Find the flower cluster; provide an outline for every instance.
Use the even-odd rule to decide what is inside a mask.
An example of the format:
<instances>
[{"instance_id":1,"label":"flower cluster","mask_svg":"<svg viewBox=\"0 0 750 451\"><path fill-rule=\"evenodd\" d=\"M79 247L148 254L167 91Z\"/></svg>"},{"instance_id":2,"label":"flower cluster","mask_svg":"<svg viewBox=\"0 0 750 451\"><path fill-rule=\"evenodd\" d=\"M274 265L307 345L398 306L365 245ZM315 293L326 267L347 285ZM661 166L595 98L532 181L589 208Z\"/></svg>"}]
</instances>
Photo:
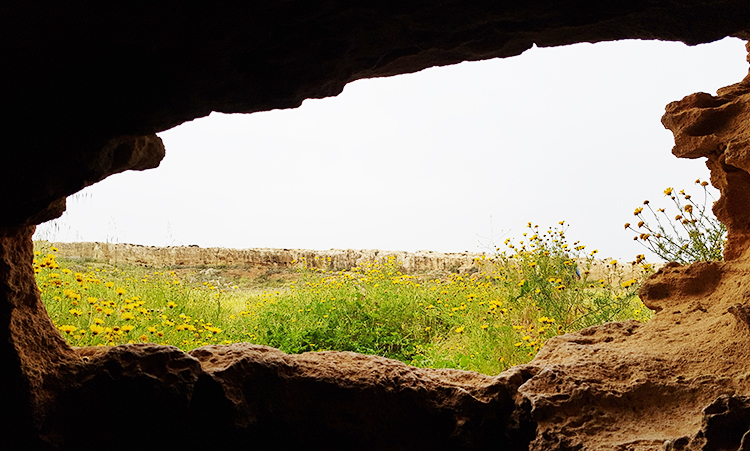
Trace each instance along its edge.
<instances>
[{"instance_id":1,"label":"flower cluster","mask_svg":"<svg viewBox=\"0 0 750 451\"><path fill-rule=\"evenodd\" d=\"M635 283L616 284L588 281L588 264L597 252L582 253L586 246L576 242L568 246L562 222L559 228L544 230L532 225L519 243L506 242L506 250L495 255L478 257L471 271L408 275L394 257L368 262L349 270L333 271L333 261L321 259L297 262L297 269L275 285L267 278L257 277L257 282L250 283L241 276L225 276L232 272L212 268L199 270L181 269L166 270L94 263L87 265L56 258L52 250L34 264L43 302L56 326L71 345L82 346L148 342L177 346L185 350L205 345L244 341L273 346L290 353L329 350L351 351L384 356L418 366L459 368L495 374L510 366L530 361L550 337L598 322L635 317L646 320L649 312L634 298Z\"/></svg>"},{"instance_id":2,"label":"flower cluster","mask_svg":"<svg viewBox=\"0 0 750 451\"><path fill-rule=\"evenodd\" d=\"M664 190L664 196L669 198L673 206L673 213L668 213L665 208L653 209L648 200L643 202L644 207L636 208L634 214L638 220L635 226L625 222L624 228L636 233L633 239L664 260L686 264L698 261L722 260L727 228L709 212L708 200L713 198L707 188L708 182L697 179L694 183L701 187L704 194L702 202L696 202L691 195L682 190L676 195L671 186ZM645 260L644 255L639 255L633 264L642 264ZM645 212L649 212L648 219Z\"/></svg>"}]
</instances>

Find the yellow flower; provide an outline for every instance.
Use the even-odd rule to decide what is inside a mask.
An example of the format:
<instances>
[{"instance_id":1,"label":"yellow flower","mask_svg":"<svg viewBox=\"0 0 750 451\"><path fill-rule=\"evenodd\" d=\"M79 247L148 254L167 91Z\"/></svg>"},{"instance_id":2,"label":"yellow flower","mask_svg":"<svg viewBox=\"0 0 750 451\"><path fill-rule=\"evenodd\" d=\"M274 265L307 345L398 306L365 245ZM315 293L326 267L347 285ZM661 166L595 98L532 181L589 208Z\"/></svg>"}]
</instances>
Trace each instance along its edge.
<instances>
[{"instance_id":1,"label":"yellow flower","mask_svg":"<svg viewBox=\"0 0 750 451\"><path fill-rule=\"evenodd\" d=\"M480 326L482 330L483 329L487 329L488 327L489 326L485 324Z\"/></svg>"},{"instance_id":2,"label":"yellow flower","mask_svg":"<svg viewBox=\"0 0 750 451\"><path fill-rule=\"evenodd\" d=\"M664 194L668 196L672 194L673 190L673 188L669 187L664 190Z\"/></svg>"},{"instance_id":3,"label":"yellow flower","mask_svg":"<svg viewBox=\"0 0 750 451\"><path fill-rule=\"evenodd\" d=\"M462 333L465 329L465 327L463 326L459 327L458 326L455 330L456 333Z\"/></svg>"},{"instance_id":4,"label":"yellow flower","mask_svg":"<svg viewBox=\"0 0 750 451\"><path fill-rule=\"evenodd\" d=\"M625 223L624 228L626 229L630 227L630 223Z\"/></svg>"},{"instance_id":5,"label":"yellow flower","mask_svg":"<svg viewBox=\"0 0 750 451\"><path fill-rule=\"evenodd\" d=\"M67 297L74 300L80 300L81 298L81 296L73 290L67 289L63 291L63 294Z\"/></svg>"},{"instance_id":6,"label":"yellow flower","mask_svg":"<svg viewBox=\"0 0 750 451\"><path fill-rule=\"evenodd\" d=\"M691 205L687 205L684 207L684 211L687 213L692 213L693 209L693 206Z\"/></svg>"},{"instance_id":7,"label":"yellow flower","mask_svg":"<svg viewBox=\"0 0 750 451\"><path fill-rule=\"evenodd\" d=\"M134 318L134 315L130 312L125 312L121 314L121 318L124 320L128 321Z\"/></svg>"},{"instance_id":8,"label":"yellow flower","mask_svg":"<svg viewBox=\"0 0 750 451\"><path fill-rule=\"evenodd\" d=\"M636 215L636 216L642 213L643 209L642 207L639 207L634 210L634 215Z\"/></svg>"},{"instance_id":9,"label":"yellow flower","mask_svg":"<svg viewBox=\"0 0 750 451\"><path fill-rule=\"evenodd\" d=\"M134 328L134 326L130 325L123 325L122 327L121 325L121 330L123 330L125 332L129 332L133 330Z\"/></svg>"},{"instance_id":10,"label":"yellow flower","mask_svg":"<svg viewBox=\"0 0 750 451\"><path fill-rule=\"evenodd\" d=\"M70 325L64 325L59 327L59 330L65 333L71 334L73 332L77 330L77 327Z\"/></svg>"},{"instance_id":11,"label":"yellow flower","mask_svg":"<svg viewBox=\"0 0 750 451\"><path fill-rule=\"evenodd\" d=\"M73 315L78 316L82 315L82 312L80 310L76 309L71 309L70 308L69 313Z\"/></svg>"},{"instance_id":12,"label":"yellow flower","mask_svg":"<svg viewBox=\"0 0 750 451\"><path fill-rule=\"evenodd\" d=\"M621 286L625 288L627 288L635 284L636 283L636 279L631 279L621 283Z\"/></svg>"},{"instance_id":13,"label":"yellow flower","mask_svg":"<svg viewBox=\"0 0 750 451\"><path fill-rule=\"evenodd\" d=\"M97 335L105 331L104 327L97 325L99 324L95 324L90 326L90 329L93 335Z\"/></svg>"},{"instance_id":14,"label":"yellow flower","mask_svg":"<svg viewBox=\"0 0 750 451\"><path fill-rule=\"evenodd\" d=\"M119 287L115 289L116 294L121 295L125 294L126 290L125 290L122 288Z\"/></svg>"},{"instance_id":15,"label":"yellow flower","mask_svg":"<svg viewBox=\"0 0 750 451\"><path fill-rule=\"evenodd\" d=\"M115 285L114 284L113 282L106 282L104 287L111 288Z\"/></svg>"}]
</instances>

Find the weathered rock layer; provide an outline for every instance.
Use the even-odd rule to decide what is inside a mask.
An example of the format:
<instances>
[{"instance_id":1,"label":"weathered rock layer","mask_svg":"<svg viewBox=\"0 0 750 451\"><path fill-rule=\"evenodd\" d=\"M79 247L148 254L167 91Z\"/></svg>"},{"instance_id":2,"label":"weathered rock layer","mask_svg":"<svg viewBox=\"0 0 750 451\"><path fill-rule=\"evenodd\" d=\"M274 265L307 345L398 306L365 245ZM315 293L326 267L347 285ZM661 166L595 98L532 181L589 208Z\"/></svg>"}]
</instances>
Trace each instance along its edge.
<instances>
[{"instance_id":1,"label":"weathered rock layer","mask_svg":"<svg viewBox=\"0 0 750 451\"><path fill-rule=\"evenodd\" d=\"M730 260L742 258L750 247L750 166L750 75L739 83L720 89L715 96L704 93L696 93L668 105L662 120L664 126L672 131L675 137L674 155L681 158L706 158L711 174L711 183L720 190L721 196L713 210L716 215L728 228L728 242L725 252L725 259Z\"/></svg>"},{"instance_id":2,"label":"weathered rock layer","mask_svg":"<svg viewBox=\"0 0 750 451\"><path fill-rule=\"evenodd\" d=\"M208 248L192 246L153 247L136 245L87 242L76 243L52 243L61 256L75 258L89 258L110 263L123 263L156 267L179 266L221 266L293 267L304 262L307 266L329 270L348 270L369 262L386 262L390 259L394 260L408 272L464 272L475 265L475 259L484 255L471 253L442 253L426 251L411 252L395 251L340 249L321 250L254 248L250 249Z\"/></svg>"}]
</instances>

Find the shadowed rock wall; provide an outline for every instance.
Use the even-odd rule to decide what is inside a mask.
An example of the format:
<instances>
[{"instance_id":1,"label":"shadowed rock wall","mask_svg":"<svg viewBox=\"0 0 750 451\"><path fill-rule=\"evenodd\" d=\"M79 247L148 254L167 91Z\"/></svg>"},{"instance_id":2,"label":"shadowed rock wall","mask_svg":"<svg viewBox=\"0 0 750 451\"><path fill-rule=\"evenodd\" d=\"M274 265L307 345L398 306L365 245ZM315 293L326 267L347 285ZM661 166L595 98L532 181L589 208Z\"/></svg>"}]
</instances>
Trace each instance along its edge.
<instances>
[{"instance_id":1,"label":"shadowed rock wall","mask_svg":"<svg viewBox=\"0 0 750 451\"><path fill-rule=\"evenodd\" d=\"M337 95L351 80L413 72L429 67L466 61L518 55L535 44L542 47L620 39L652 39L677 40L692 44L712 41L750 29L750 13L744 0L661 0L568 1L420 0L359 2L290 0L281 2L104 2L90 3L44 2L6 2L0 9L0 58L4 69L1 74L5 150L14 154L14 165L0 165L0 192L12 192L16 195L0 197L0 227L39 222L62 214L64 197L115 172L156 166L164 153L156 133L212 112L243 113L299 106L304 99ZM33 168L33 176L16 168Z\"/></svg>"},{"instance_id":2,"label":"shadowed rock wall","mask_svg":"<svg viewBox=\"0 0 750 451\"><path fill-rule=\"evenodd\" d=\"M738 449L747 436L750 387L748 307L750 164L747 159L747 81L726 89L716 97L698 93L669 106L663 122L675 133L677 156L708 158L713 184L723 192L715 211L731 230L726 263L691 267L665 267L643 288L644 301L660 311L652 322L611 324L552 339L531 364L491 377L468 372L416 369L385 359L345 353L315 353L289 357L275 350L245 344L202 348L186 354L173 348L144 345L71 350L55 330L40 301L31 266L33 225L62 214L65 197L114 173L157 167L165 151L155 133L214 111L244 113L297 106L306 98L336 95L349 80L417 71L430 66L519 54L534 43L541 46L630 38L679 40L693 45L731 35L749 37L750 7L745 0L617 1L546 1L432 0L360 2L291 0L283 2L174 2L127 3L13 2L0 5L0 71L4 162L0 167L0 363L4 394L0 415L0 436L17 449L142 449L207 446L230 448L306 446L315 449L657 449Z\"/></svg>"}]
</instances>

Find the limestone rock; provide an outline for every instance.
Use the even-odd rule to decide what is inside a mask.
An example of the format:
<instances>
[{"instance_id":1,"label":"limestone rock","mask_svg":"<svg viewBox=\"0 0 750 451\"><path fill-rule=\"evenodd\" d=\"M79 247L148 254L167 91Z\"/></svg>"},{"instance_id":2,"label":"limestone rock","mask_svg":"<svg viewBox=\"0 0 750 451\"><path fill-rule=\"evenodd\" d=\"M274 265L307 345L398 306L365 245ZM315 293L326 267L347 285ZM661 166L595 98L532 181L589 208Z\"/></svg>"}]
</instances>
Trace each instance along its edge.
<instances>
[{"instance_id":1,"label":"limestone rock","mask_svg":"<svg viewBox=\"0 0 750 451\"><path fill-rule=\"evenodd\" d=\"M122 244L82 242L84 243L51 243L58 249L61 256L75 258L90 258L111 263L124 263L157 267L174 266L230 266L293 267L298 264L314 268L337 271L351 269L369 262L386 262L391 259L398 263L406 272L465 272L474 266L475 260L484 254L467 253L444 253L425 251L416 252L342 249L318 250L257 248L249 249L203 248L196 246L181 246L157 247Z\"/></svg>"},{"instance_id":2,"label":"limestone rock","mask_svg":"<svg viewBox=\"0 0 750 451\"><path fill-rule=\"evenodd\" d=\"M520 370L493 377L457 370L427 370L414 368L393 360L347 352L323 352L288 355L269 347L239 343L226 346L211 346L197 349L188 353L200 361L204 371L218 384L229 403L223 405L219 417L232 417L242 428L229 431L230 443L262 444L289 449L308 446L312 443L326 444L331 449L457 449L524 448L533 437L535 428L528 414L528 406L516 398L517 389L529 375ZM215 414L204 410L203 415L210 417Z\"/></svg>"},{"instance_id":3,"label":"limestone rock","mask_svg":"<svg viewBox=\"0 0 750 451\"><path fill-rule=\"evenodd\" d=\"M726 396L741 399L750 395L750 328L727 311L733 304L746 301L750 288L750 264L743 262L712 263L711 274L721 275L707 284L707 290L699 293L684 287L693 284L689 267L681 273L666 271L652 276L651 284L663 284L669 296L650 301L659 304L660 310L651 321L643 324L634 321L606 324L550 339L530 364L537 373L519 388L519 393L530 400L532 417L538 424L537 435L530 448L535 450L584 449L663 450L668 443L676 450L707 437L711 445L689 449L738 449L739 441L729 430L747 432L746 409L709 407L726 404ZM723 423L705 412L723 411ZM723 430L721 424L740 424Z\"/></svg>"},{"instance_id":4,"label":"limestone rock","mask_svg":"<svg viewBox=\"0 0 750 451\"><path fill-rule=\"evenodd\" d=\"M711 171L711 182L722 194L713 208L715 216L728 227L727 245L725 249L725 258L729 260L741 258L750 247L750 211L747 207L750 201L750 75L739 83L719 90L715 96L700 92L668 105L661 122L675 134L674 155L683 158L707 157L707 165Z\"/></svg>"},{"instance_id":5,"label":"limestone rock","mask_svg":"<svg viewBox=\"0 0 750 451\"><path fill-rule=\"evenodd\" d=\"M687 266L683 266L675 262L671 262L661 268L641 285L639 292L640 299L650 309L658 312L668 307L672 304L679 305L690 299L702 299L715 290L722 278L721 270L725 266L717 262L698 262Z\"/></svg>"},{"instance_id":6,"label":"limestone rock","mask_svg":"<svg viewBox=\"0 0 750 451\"><path fill-rule=\"evenodd\" d=\"M200 363L176 348L144 344L76 349L73 359L58 367L58 373L48 379L48 384L55 389L55 395L49 404L41 430L46 441L61 449L99 449L103 446L114 449L189 449L195 434L190 429L196 425L190 423L190 403L197 382L202 373Z\"/></svg>"},{"instance_id":7,"label":"limestone rock","mask_svg":"<svg viewBox=\"0 0 750 451\"><path fill-rule=\"evenodd\" d=\"M40 299L31 263L33 258L33 245L31 239L35 226L3 230L0 234L0 379L6 387L3 398L3 406L0 410L0 437L16 437L19 449L45 449L38 436L42 413L49 404L49 399L54 395L44 384L45 380L56 373L58 364L70 358L71 353L69 348L53 325Z\"/></svg>"},{"instance_id":8,"label":"limestone rock","mask_svg":"<svg viewBox=\"0 0 750 451\"><path fill-rule=\"evenodd\" d=\"M478 260L489 255L473 253L444 253L428 251L407 252L397 251L340 249L320 250L256 248L250 249L204 248L196 246L181 246L159 247L114 243L84 242L66 243L51 243L61 257L91 259L112 264L122 263L155 267L168 267L183 266L192 267L204 265L213 266L270 268L278 267L291 268L301 264L313 268L336 271L352 269L370 262L384 263L391 259L399 264L403 272L411 273L476 273L483 263ZM611 265L612 259L592 261L587 278L593 281L604 280L617 286L623 281L633 278L640 279L642 275L639 265L623 264ZM589 262L582 258L578 263L582 272ZM654 264L655 269L661 268L662 264Z\"/></svg>"}]
</instances>

